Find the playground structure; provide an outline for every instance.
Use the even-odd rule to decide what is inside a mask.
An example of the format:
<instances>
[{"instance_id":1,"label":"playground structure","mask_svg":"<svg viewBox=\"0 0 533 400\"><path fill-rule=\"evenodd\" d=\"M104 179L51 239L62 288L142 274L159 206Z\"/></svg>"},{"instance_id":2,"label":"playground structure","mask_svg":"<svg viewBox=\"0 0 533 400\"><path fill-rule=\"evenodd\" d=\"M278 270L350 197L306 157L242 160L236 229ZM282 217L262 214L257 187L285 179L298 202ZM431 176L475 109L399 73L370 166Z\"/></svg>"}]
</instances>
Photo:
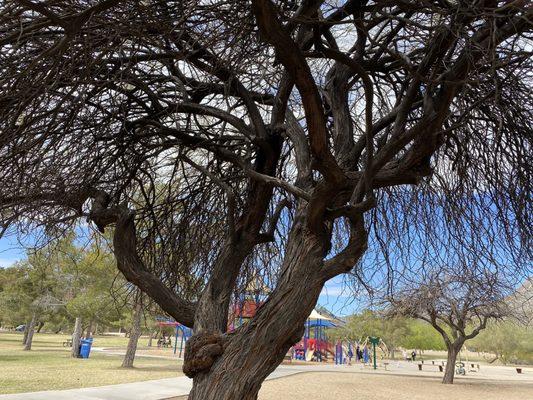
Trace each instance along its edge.
<instances>
[{"instance_id":1,"label":"playground structure","mask_svg":"<svg viewBox=\"0 0 533 400\"><path fill-rule=\"evenodd\" d=\"M377 350L379 349L383 356L388 353L388 349L384 341L378 337L368 337L364 340L359 342L346 340L338 340L335 346L335 365L351 364L353 358L356 363L362 363L366 365L372 364L373 368L377 370Z\"/></svg>"},{"instance_id":2,"label":"playground structure","mask_svg":"<svg viewBox=\"0 0 533 400\"><path fill-rule=\"evenodd\" d=\"M305 323L305 327L304 334L301 340L292 347L287 357L296 360L311 362L327 362L333 360L337 361L343 358L342 353L339 357L339 352L334 343L329 340L327 333L328 329L338 327L331 317L320 314L317 310L313 309ZM253 318L263 303L269 290L261 277L254 275L250 280L244 292L235 303L231 306L228 321L228 331L233 331Z\"/></svg>"},{"instance_id":3,"label":"playground structure","mask_svg":"<svg viewBox=\"0 0 533 400\"><path fill-rule=\"evenodd\" d=\"M328 329L337 327L336 323L329 317L323 315L313 309L305 323L304 337L290 349L290 359L308 362L332 362L336 365L350 365L354 362L366 365L372 364L375 370L377 366L377 350L379 349L383 354L387 354L387 345L378 337L367 337L364 341L337 340L334 344L328 337ZM242 301L233 305L229 316L228 330L233 331L253 317L261 305L260 296L252 298L244 296ZM175 331L173 347L173 351L179 358L183 358L186 343L193 333L191 329L173 320L161 317L156 320L159 327L172 326Z\"/></svg>"},{"instance_id":4,"label":"playground structure","mask_svg":"<svg viewBox=\"0 0 533 400\"><path fill-rule=\"evenodd\" d=\"M356 363L369 364L372 360L376 369L376 347L380 348L385 352L382 348L387 346L379 338L369 337L360 342L344 340L332 342L328 335L328 329L335 328L343 322L321 314L314 308L305 323L303 338L291 348L286 357L292 360L311 362L333 362L337 365L351 364L353 358ZM231 305L228 315L228 332L234 331L254 317L265 300L268 289L264 284L261 278L253 277L248 284L243 294ZM175 328L174 353L178 355L182 359L186 342L192 335L192 330L172 320L161 318L157 318L160 326L171 326Z\"/></svg>"},{"instance_id":5,"label":"playground structure","mask_svg":"<svg viewBox=\"0 0 533 400\"><path fill-rule=\"evenodd\" d=\"M337 327L329 317L324 316L313 310L306 322L304 335L301 341L292 347L291 352L293 358L298 360L324 362L336 357L335 354L334 344L328 341L327 332L327 328ZM250 298L243 298L243 300L233 305L229 317L228 330L233 331L253 317L262 303L258 297ZM164 318L157 318L157 324L161 327L169 326L174 327L175 331L174 344L174 354L178 354L178 358L182 358L186 342L191 337L193 333L191 329L173 320Z\"/></svg>"},{"instance_id":6,"label":"playground structure","mask_svg":"<svg viewBox=\"0 0 533 400\"><path fill-rule=\"evenodd\" d=\"M243 294L239 296L238 300L233 303L230 310L228 318L228 331L232 332L233 331L244 324L252 318L265 300L269 292L269 288L265 284L262 277L255 275L249 281Z\"/></svg>"},{"instance_id":7,"label":"playground structure","mask_svg":"<svg viewBox=\"0 0 533 400\"><path fill-rule=\"evenodd\" d=\"M316 361L320 362L328 360L330 356L334 356L334 345L328 341L327 334L327 328L337 327L329 317L320 314L314 309L306 321L304 335L299 343L298 343L291 348L291 358L306 361ZM255 275L248 284L245 291L231 307L228 320L228 329L230 332L241 326L254 317L256 313L263 303L269 291L268 287L264 283L261 277Z\"/></svg>"},{"instance_id":8,"label":"playground structure","mask_svg":"<svg viewBox=\"0 0 533 400\"><path fill-rule=\"evenodd\" d=\"M357 343L353 343L350 341L344 341L338 340L335 345L335 356L334 361L336 365L351 364L353 356L358 361L360 357L359 351L359 347Z\"/></svg>"},{"instance_id":9,"label":"playground structure","mask_svg":"<svg viewBox=\"0 0 533 400\"><path fill-rule=\"evenodd\" d=\"M251 299L243 297L237 303L233 304L228 321L228 329L230 332L233 331L244 324L254 316L262 303L259 299Z\"/></svg>"},{"instance_id":10,"label":"playground structure","mask_svg":"<svg viewBox=\"0 0 533 400\"><path fill-rule=\"evenodd\" d=\"M337 365L351 365L352 361L368 365L372 364L375 370L377 366L377 349L381 350L386 355L388 346L378 337L367 337L364 341L337 340L334 344L328 337L328 329L337 327L336 323L329 317L321 314L314 309L305 322L304 337L290 349L290 359L308 362L333 362ZM242 300L232 306L229 315L228 330L232 331L244 324L255 315L262 303L259 294L253 297L243 296ZM160 317L156 320L159 327L172 326L175 331L173 347L173 351L179 358L183 358L186 341L192 336L193 330L173 320Z\"/></svg>"},{"instance_id":11,"label":"playground structure","mask_svg":"<svg viewBox=\"0 0 533 400\"><path fill-rule=\"evenodd\" d=\"M334 347L332 343L328 341L327 332L327 328L336 327L336 324L332 322L331 318L321 315L315 310L313 310L306 321L304 335L300 342L293 346L292 351L292 358L299 360L323 362L328 360L330 355L334 357Z\"/></svg>"}]
</instances>

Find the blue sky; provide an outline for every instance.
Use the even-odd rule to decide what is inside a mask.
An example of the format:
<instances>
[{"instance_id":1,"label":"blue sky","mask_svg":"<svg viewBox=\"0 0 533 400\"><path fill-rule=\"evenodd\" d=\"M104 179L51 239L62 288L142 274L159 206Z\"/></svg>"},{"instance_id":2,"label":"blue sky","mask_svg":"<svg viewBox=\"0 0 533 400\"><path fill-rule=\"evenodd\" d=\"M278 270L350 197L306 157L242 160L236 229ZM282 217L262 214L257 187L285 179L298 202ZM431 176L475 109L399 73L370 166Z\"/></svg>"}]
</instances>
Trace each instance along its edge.
<instances>
[{"instance_id":1,"label":"blue sky","mask_svg":"<svg viewBox=\"0 0 533 400\"><path fill-rule=\"evenodd\" d=\"M338 276L327 282L319 298L318 304L325 307L336 315L340 317L352 314L360 309L360 303L348 285L344 284L344 276Z\"/></svg>"},{"instance_id":2,"label":"blue sky","mask_svg":"<svg viewBox=\"0 0 533 400\"><path fill-rule=\"evenodd\" d=\"M21 259L25 257L25 253L24 249L20 246L14 238L10 237L4 237L0 239L0 268L12 266L16 261Z\"/></svg>"}]
</instances>

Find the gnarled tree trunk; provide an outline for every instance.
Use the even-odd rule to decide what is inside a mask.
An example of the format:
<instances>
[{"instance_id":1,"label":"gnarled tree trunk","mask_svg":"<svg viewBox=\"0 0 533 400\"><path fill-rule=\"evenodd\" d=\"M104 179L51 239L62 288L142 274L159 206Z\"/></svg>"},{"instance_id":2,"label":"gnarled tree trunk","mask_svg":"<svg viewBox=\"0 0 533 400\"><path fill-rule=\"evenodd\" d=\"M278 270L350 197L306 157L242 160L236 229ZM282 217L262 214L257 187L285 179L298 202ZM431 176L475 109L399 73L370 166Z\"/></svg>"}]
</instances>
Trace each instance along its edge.
<instances>
[{"instance_id":1,"label":"gnarled tree trunk","mask_svg":"<svg viewBox=\"0 0 533 400\"><path fill-rule=\"evenodd\" d=\"M134 309L132 327L130 331L130 335L126 352L122 365L122 367L127 368L132 368L134 362L138 341L141 334L141 323L142 309L142 305L139 299L136 304Z\"/></svg>"},{"instance_id":2,"label":"gnarled tree trunk","mask_svg":"<svg viewBox=\"0 0 533 400\"><path fill-rule=\"evenodd\" d=\"M72 345L71 356L75 358L77 358L79 353L80 341L82 334L82 322L81 318L77 317L75 321L74 332L73 330L72 339Z\"/></svg>"},{"instance_id":3,"label":"gnarled tree trunk","mask_svg":"<svg viewBox=\"0 0 533 400\"><path fill-rule=\"evenodd\" d=\"M324 244L299 224L292 232L287 245L286 255L277 287L271 295L269 300L260 308L254 318L231 334L221 335L202 333L197 333L187 342L185 355L184 372L193 379L193 387L188 400L256 400L262 382L282 361L289 348L303 336L305 321L315 305L324 283L322 275Z\"/></svg>"}]
</instances>

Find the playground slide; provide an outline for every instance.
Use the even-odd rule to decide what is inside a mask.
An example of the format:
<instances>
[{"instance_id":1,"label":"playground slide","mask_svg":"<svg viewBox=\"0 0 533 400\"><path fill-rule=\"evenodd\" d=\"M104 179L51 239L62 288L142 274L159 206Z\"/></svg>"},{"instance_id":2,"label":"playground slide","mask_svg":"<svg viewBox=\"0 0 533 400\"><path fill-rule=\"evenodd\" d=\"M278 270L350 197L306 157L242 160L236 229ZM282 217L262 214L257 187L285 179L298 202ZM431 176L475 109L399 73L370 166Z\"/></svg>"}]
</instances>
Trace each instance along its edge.
<instances>
[{"instance_id":1,"label":"playground slide","mask_svg":"<svg viewBox=\"0 0 533 400\"><path fill-rule=\"evenodd\" d=\"M305 357L308 362L312 360L314 354L314 350L308 350L306 353L306 357Z\"/></svg>"}]
</instances>

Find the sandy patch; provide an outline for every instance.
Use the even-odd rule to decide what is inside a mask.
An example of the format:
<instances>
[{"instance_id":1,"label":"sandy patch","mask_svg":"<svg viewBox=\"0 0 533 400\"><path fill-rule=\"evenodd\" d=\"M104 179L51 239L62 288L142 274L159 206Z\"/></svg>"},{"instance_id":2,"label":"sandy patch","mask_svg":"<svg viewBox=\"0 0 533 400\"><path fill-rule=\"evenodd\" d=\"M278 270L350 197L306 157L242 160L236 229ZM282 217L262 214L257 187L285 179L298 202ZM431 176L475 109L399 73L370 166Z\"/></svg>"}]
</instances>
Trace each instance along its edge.
<instances>
[{"instance_id":1,"label":"sandy patch","mask_svg":"<svg viewBox=\"0 0 533 400\"><path fill-rule=\"evenodd\" d=\"M438 378L408 376L390 376L350 373L304 373L264 382L259 395L259 400L407 400L447 400L456 399L479 400L522 400L533 399L533 383L478 380L474 379L459 380L452 385L443 385ZM183 400L187 397L178 397L172 400Z\"/></svg>"}]
</instances>

